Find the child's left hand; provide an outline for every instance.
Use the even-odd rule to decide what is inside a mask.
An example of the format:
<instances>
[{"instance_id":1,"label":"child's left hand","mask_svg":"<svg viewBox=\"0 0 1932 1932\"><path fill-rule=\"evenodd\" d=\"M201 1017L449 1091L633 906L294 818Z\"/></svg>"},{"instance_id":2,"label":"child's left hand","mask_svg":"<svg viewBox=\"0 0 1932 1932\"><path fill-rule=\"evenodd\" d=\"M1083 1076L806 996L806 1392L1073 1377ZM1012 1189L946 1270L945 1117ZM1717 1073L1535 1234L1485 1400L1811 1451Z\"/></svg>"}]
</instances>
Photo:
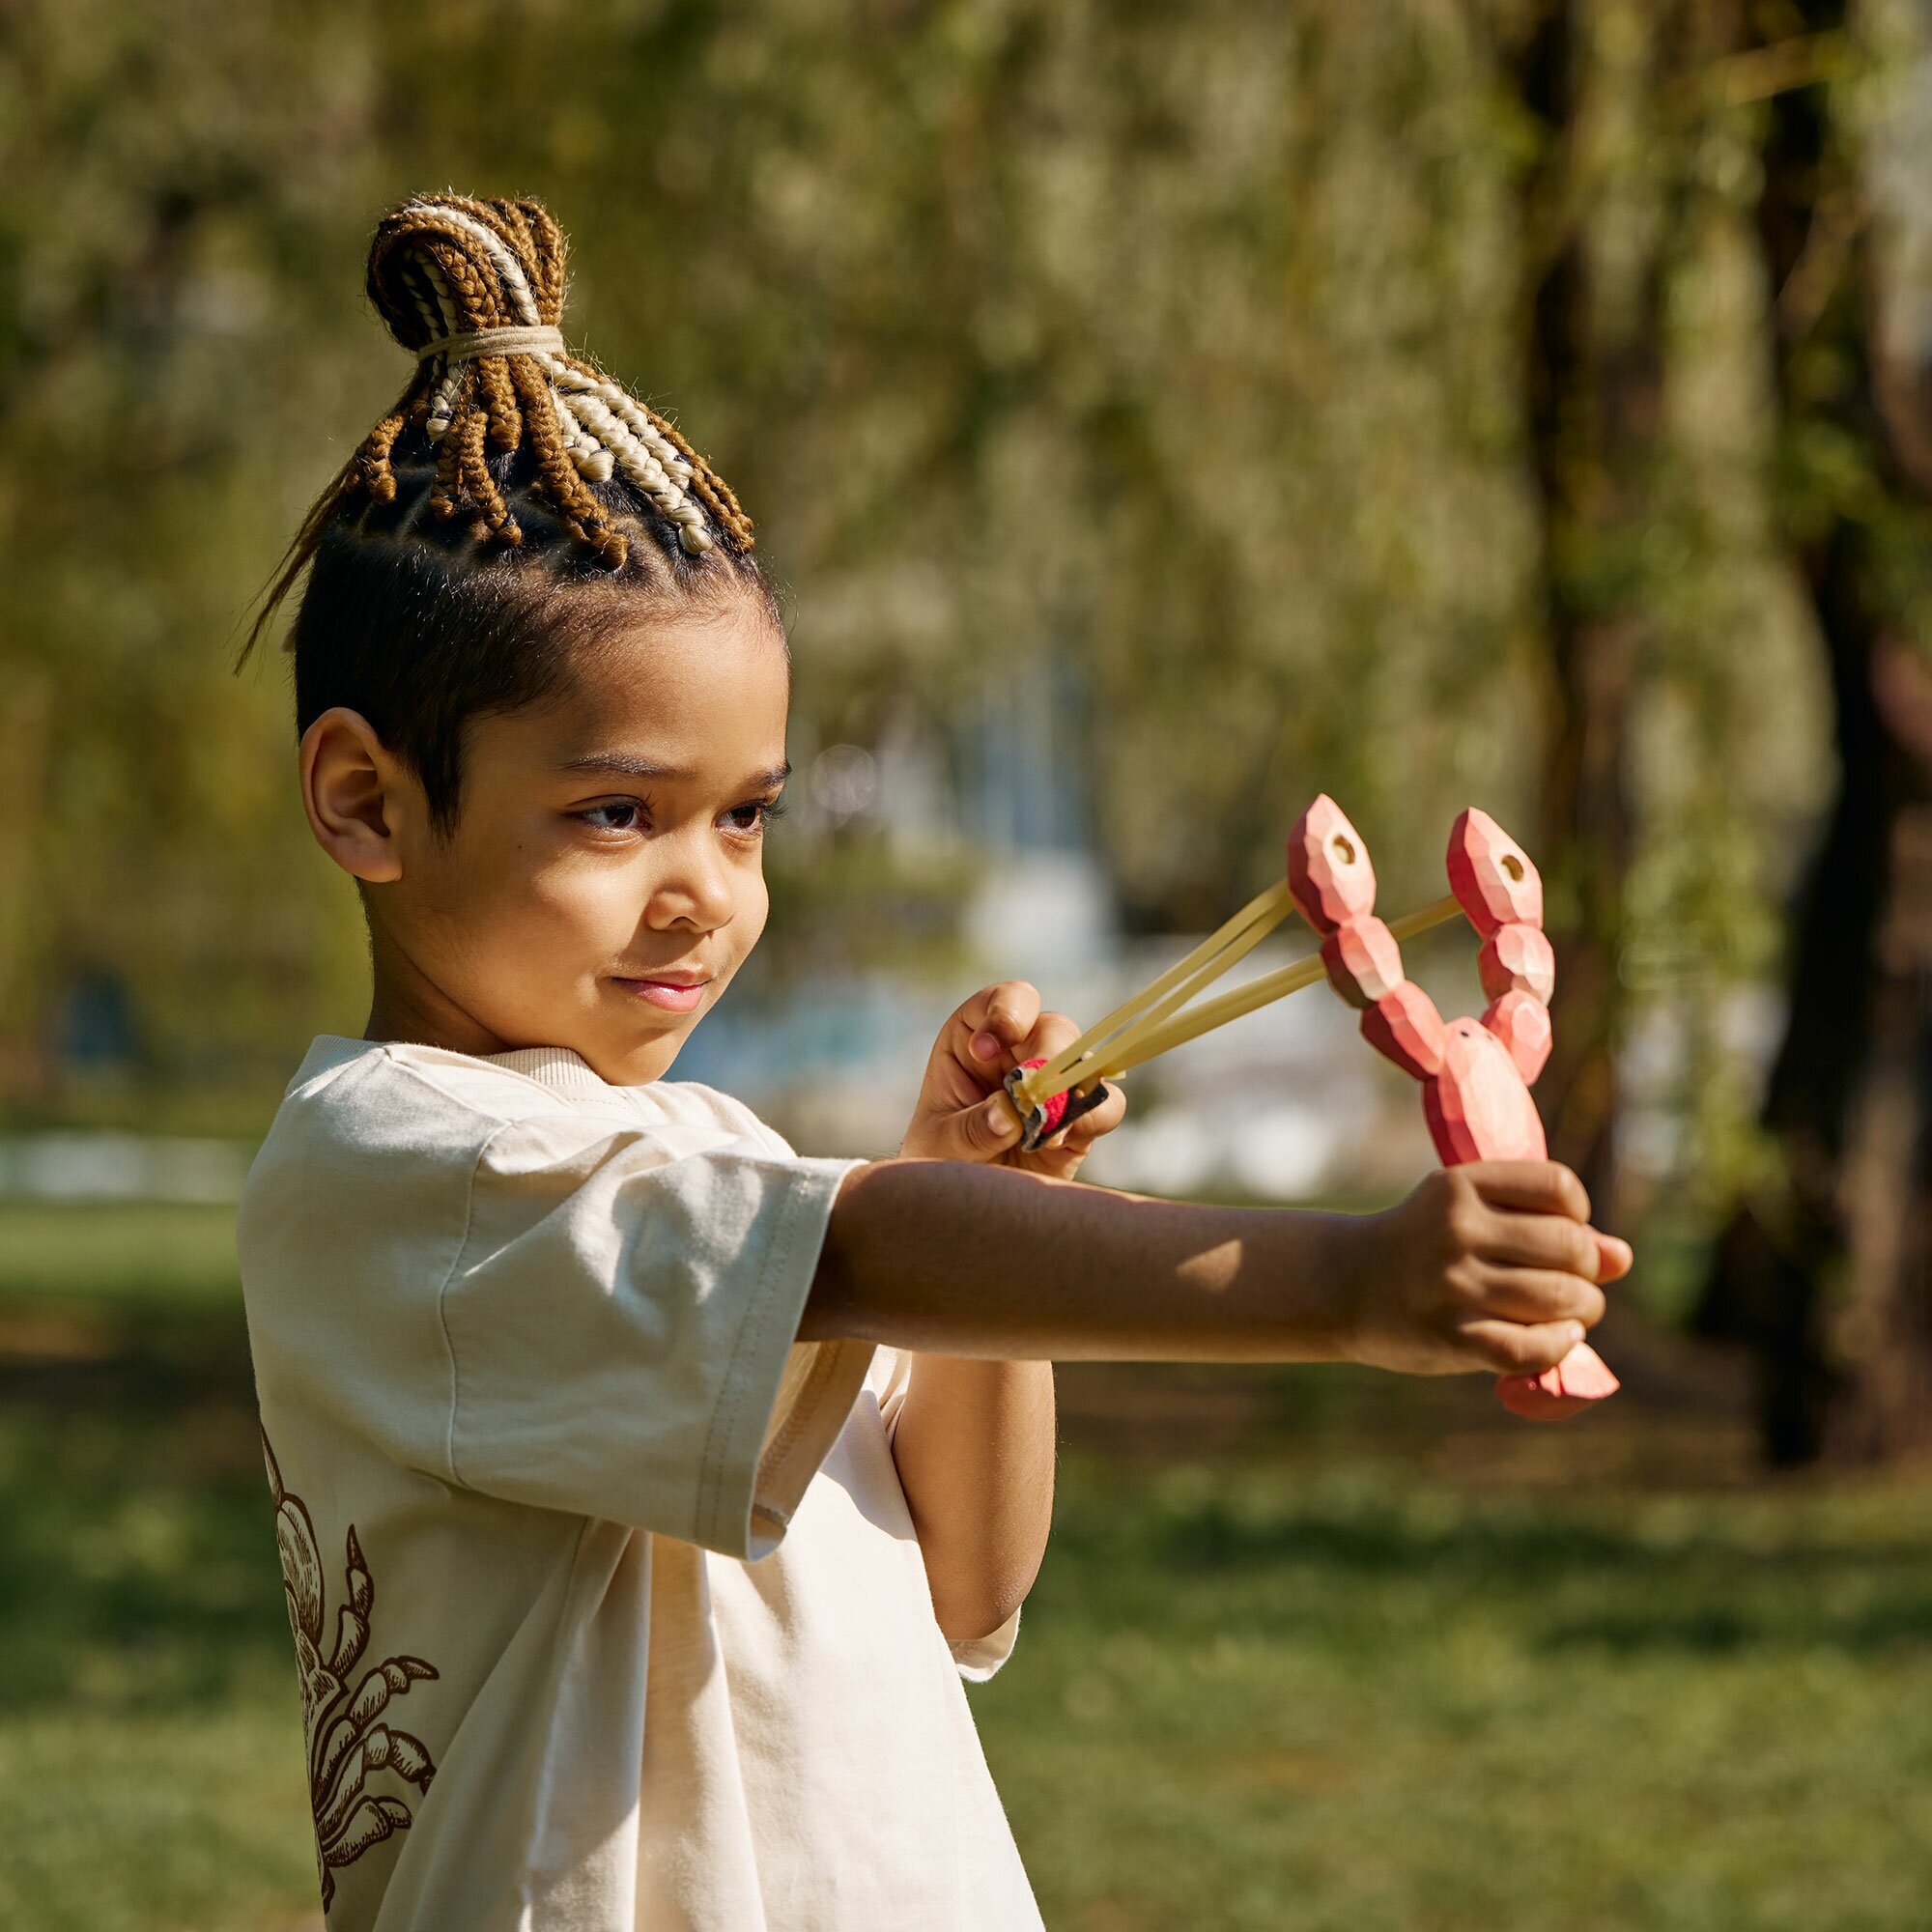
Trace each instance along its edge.
<instances>
[{"instance_id":1,"label":"child's left hand","mask_svg":"<svg viewBox=\"0 0 1932 1932\"><path fill-rule=\"evenodd\" d=\"M932 1052L911 1123L899 1151L902 1156L957 1159L1003 1165L1063 1179L1073 1178L1094 1140L1120 1123L1125 1112L1125 1094L1115 1080L1108 1100L1079 1119L1056 1141L1029 1154L1018 1151L1022 1124L1002 1085L1007 1074L1026 1061L1048 1057L1079 1037L1080 1028L1065 1014L1041 1012L1038 990L1026 981L1005 981L981 989L963 1004L942 1028Z\"/></svg>"}]
</instances>

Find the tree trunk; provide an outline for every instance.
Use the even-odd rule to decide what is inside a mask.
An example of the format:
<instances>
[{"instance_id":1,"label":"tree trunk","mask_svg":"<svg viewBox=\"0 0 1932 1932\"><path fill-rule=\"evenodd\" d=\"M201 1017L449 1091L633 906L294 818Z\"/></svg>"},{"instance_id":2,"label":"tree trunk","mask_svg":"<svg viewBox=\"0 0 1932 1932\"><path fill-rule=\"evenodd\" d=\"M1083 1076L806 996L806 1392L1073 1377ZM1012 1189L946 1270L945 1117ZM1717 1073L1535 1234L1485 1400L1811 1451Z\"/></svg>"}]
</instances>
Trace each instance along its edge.
<instances>
[{"instance_id":1,"label":"tree trunk","mask_svg":"<svg viewBox=\"0 0 1932 1932\"><path fill-rule=\"evenodd\" d=\"M1771 1074L1762 1120L1780 1151L1778 1181L1744 1205L1719 1242L1698 1315L1701 1331L1746 1340L1758 1359L1763 1444L1772 1463L1791 1465L1828 1455L1875 1461L1932 1438L1932 1296L1927 1293L1928 1204L1932 1189L1932 675L1915 650L1888 633L1873 518L1912 509L1915 493L1881 403L1867 204L1856 165L1831 120L1832 95L1812 84L1774 95L1765 117L1759 231L1773 298L1790 550L1808 592L1831 676L1839 785L1794 914L1787 1031ZM1850 454L1861 488L1834 490L1803 474L1804 452L1830 434L1839 475ZM1842 35L1845 7L1809 0L1800 10L1806 35Z\"/></svg>"},{"instance_id":2,"label":"tree trunk","mask_svg":"<svg viewBox=\"0 0 1932 1932\"><path fill-rule=\"evenodd\" d=\"M1593 55L1581 40L1590 10L1558 0L1542 13L1515 66L1520 98L1537 125L1544 157L1525 193L1529 282L1528 427L1543 513L1540 566L1550 700L1540 783L1540 849L1550 855L1548 915L1560 968L1553 1007L1554 1045L1538 1090L1553 1156L1574 1167L1607 1213L1614 1188L1615 1049L1624 895L1635 840L1624 760L1646 633L1631 574L1605 567L1607 552L1627 540L1646 498L1662 414L1662 294L1666 242L1661 235L1635 272L1637 287L1609 294L1592 284L1587 217L1605 184L1577 180L1577 128ZM1666 19L1652 59L1665 67L1672 43Z\"/></svg>"}]
</instances>

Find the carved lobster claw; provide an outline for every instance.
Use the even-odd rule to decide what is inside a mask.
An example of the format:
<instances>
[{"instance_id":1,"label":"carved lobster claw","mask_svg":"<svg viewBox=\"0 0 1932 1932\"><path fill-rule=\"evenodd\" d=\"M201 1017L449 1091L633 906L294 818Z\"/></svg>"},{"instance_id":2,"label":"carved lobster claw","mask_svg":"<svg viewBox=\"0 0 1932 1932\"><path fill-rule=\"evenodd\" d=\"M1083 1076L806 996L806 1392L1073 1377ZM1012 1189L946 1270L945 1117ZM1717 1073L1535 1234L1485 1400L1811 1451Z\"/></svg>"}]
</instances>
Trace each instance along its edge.
<instances>
[{"instance_id":1,"label":"carved lobster claw","mask_svg":"<svg viewBox=\"0 0 1932 1932\"><path fill-rule=\"evenodd\" d=\"M1481 1017L1444 1021L1428 994L1405 977L1398 942L1375 912L1376 881L1365 844L1341 810L1324 793L1309 807L1289 836L1288 887L1297 910L1321 939L1321 960L1335 991L1362 1012L1361 1032L1374 1047L1422 1083L1425 1118L1445 1167L1481 1159L1546 1159L1545 1131L1528 1089L1547 1062L1552 1038L1548 1006L1554 980L1553 950L1542 929L1543 897L1540 874L1520 846L1487 814L1472 808L1460 814L1451 833L1446 865L1453 895L1483 941L1478 964L1489 1006ZM1580 1343L1562 1362L1537 1376L1503 1376L1496 1382L1499 1399L1514 1412L1536 1420L1565 1417L1616 1391L1618 1380L1593 1350Z\"/></svg>"}]
</instances>

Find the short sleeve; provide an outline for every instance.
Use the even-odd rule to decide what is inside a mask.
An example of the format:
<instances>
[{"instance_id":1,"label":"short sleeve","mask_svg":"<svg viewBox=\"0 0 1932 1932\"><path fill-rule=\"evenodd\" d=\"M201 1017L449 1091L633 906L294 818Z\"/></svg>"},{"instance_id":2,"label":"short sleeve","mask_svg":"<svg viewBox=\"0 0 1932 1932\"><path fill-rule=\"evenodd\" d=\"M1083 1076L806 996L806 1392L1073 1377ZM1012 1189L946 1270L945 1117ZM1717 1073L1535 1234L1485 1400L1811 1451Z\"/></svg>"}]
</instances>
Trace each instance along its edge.
<instances>
[{"instance_id":1,"label":"short sleeve","mask_svg":"<svg viewBox=\"0 0 1932 1932\"><path fill-rule=\"evenodd\" d=\"M866 1382L873 1390L878 1401L880 1417L889 1445L895 1439L898 1418L910 1381L912 1355L906 1350L881 1345L877 1347Z\"/></svg>"},{"instance_id":2,"label":"short sleeve","mask_svg":"<svg viewBox=\"0 0 1932 1932\"><path fill-rule=\"evenodd\" d=\"M969 1682L983 1682L995 1675L1010 1656L1015 1646L1022 1609L1017 1605L1010 1615L998 1629L981 1638L950 1643L949 1647L961 1678Z\"/></svg>"},{"instance_id":3,"label":"short sleeve","mask_svg":"<svg viewBox=\"0 0 1932 1932\"><path fill-rule=\"evenodd\" d=\"M798 1344L796 1334L839 1183L855 1162L780 1155L747 1137L700 1151L680 1151L674 1135L604 1117L568 1115L506 1122L492 1133L475 1161L465 1239L440 1299L453 1377L448 1463L460 1485L510 1500L616 1520L744 1558L775 1548L807 1485L842 1426L871 1360L868 1343Z\"/></svg>"}]
</instances>

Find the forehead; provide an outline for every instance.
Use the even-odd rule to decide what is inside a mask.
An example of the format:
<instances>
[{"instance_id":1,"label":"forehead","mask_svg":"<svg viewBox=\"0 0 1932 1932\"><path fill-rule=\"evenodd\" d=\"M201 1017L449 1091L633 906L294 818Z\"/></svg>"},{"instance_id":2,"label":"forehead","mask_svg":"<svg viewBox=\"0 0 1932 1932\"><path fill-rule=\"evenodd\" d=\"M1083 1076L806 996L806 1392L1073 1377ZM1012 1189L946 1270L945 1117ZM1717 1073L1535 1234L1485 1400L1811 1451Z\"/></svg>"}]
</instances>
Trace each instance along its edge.
<instances>
[{"instance_id":1,"label":"forehead","mask_svg":"<svg viewBox=\"0 0 1932 1932\"><path fill-rule=\"evenodd\" d=\"M789 663L781 636L755 601L742 597L720 607L620 619L576 650L560 691L529 718L533 751L557 765L611 753L662 767L737 779L747 768L781 763L789 695Z\"/></svg>"}]
</instances>

